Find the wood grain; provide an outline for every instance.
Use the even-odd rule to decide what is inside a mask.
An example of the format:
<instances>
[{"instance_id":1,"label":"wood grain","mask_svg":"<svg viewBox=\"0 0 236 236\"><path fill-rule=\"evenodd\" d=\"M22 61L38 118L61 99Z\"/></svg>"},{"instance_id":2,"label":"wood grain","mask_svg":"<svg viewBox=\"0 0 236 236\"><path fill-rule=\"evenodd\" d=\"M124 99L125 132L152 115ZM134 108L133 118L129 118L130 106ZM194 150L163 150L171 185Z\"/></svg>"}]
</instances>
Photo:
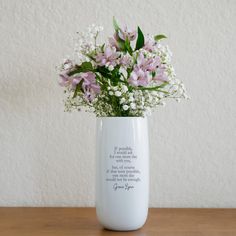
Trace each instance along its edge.
<instances>
[{"instance_id":1,"label":"wood grain","mask_svg":"<svg viewBox=\"0 0 236 236\"><path fill-rule=\"evenodd\" d=\"M96 218L95 209L93 208L0 208L0 236L54 236L98 236L108 235L147 236L220 236L236 236L236 209L165 209L153 208L149 210L149 217L144 227L138 231L126 232L116 232L105 230L99 224Z\"/></svg>"}]
</instances>

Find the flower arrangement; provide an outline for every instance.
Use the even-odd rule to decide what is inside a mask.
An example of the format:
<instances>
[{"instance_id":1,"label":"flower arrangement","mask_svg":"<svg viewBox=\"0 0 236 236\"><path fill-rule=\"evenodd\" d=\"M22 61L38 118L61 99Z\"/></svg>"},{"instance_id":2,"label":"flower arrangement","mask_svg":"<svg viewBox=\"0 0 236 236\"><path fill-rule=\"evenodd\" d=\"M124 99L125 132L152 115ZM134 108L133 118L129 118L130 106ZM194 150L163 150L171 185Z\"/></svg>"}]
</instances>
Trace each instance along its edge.
<instances>
[{"instance_id":1,"label":"flower arrangement","mask_svg":"<svg viewBox=\"0 0 236 236\"><path fill-rule=\"evenodd\" d=\"M111 36L107 43L101 44L97 43L99 34L102 28L92 25L86 33L78 33L78 38L76 46L74 59L65 59L60 68L60 85L64 87L67 95L65 102L65 111L78 110L82 109L86 111L93 112L98 116L110 117L115 116L129 116L134 117L144 116L150 113L151 109L165 104L166 98L173 98L178 101L182 98L187 98L186 91L183 83L177 79L171 61L172 54L167 46L163 46L160 41L167 37L163 35L149 36L144 37L143 33L139 27L135 30L129 30L127 27L121 28L113 17L113 24L115 32L112 38Z\"/></svg>"}]
</instances>

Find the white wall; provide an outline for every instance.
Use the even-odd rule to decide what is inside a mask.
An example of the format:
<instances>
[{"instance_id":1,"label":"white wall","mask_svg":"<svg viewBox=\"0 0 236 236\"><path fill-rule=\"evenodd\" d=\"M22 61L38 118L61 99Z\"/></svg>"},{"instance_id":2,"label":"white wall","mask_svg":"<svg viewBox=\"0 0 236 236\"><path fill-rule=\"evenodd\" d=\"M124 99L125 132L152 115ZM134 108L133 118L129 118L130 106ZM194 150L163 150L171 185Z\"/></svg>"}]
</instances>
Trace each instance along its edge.
<instances>
[{"instance_id":1,"label":"white wall","mask_svg":"<svg viewBox=\"0 0 236 236\"><path fill-rule=\"evenodd\" d=\"M161 108L150 118L151 170L151 183L150 206L161 207L236 207L236 87L236 26L236 0L188 1L122 0L116 1L112 0L75 0L71 1L55 0L30 1L2 0L0 4L0 61L0 128L0 206L30 205L39 206L90 206L94 205L95 125L96 118L92 114L76 113L68 114L63 112L63 91L57 84L57 76L54 68L64 56L71 53L74 33L93 23L103 24L105 29L104 37L112 33L112 18L113 14L123 24L127 23L131 27L138 25L147 33L164 33L169 36L167 42L173 51L175 67L178 75L184 82L192 99L178 104L171 102L165 108Z\"/></svg>"}]
</instances>

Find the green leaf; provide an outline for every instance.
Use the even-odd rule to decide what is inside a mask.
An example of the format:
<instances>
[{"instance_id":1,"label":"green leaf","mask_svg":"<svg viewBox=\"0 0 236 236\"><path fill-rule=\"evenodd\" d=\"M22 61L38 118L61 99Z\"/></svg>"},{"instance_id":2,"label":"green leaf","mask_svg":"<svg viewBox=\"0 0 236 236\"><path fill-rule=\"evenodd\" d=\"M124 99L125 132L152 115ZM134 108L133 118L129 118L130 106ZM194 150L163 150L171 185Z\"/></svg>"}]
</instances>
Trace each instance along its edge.
<instances>
[{"instance_id":1,"label":"green leaf","mask_svg":"<svg viewBox=\"0 0 236 236\"><path fill-rule=\"evenodd\" d=\"M144 46L144 37L143 33L139 27L138 28L138 36L136 44L135 50L138 50Z\"/></svg>"},{"instance_id":2,"label":"green leaf","mask_svg":"<svg viewBox=\"0 0 236 236\"><path fill-rule=\"evenodd\" d=\"M118 37L117 44L118 42L118 46L121 51L125 51L125 41L124 41L119 38Z\"/></svg>"},{"instance_id":3,"label":"green leaf","mask_svg":"<svg viewBox=\"0 0 236 236\"><path fill-rule=\"evenodd\" d=\"M117 31L120 29L120 28L114 16L113 17L113 26L116 32Z\"/></svg>"},{"instance_id":4,"label":"green leaf","mask_svg":"<svg viewBox=\"0 0 236 236\"><path fill-rule=\"evenodd\" d=\"M163 82L161 85L152 87L140 87L142 86L138 87L138 89L143 90L155 90L165 93L169 93L167 92L159 89L166 87L165 86L169 83L167 82Z\"/></svg>"},{"instance_id":5,"label":"green leaf","mask_svg":"<svg viewBox=\"0 0 236 236\"><path fill-rule=\"evenodd\" d=\"M154 37L155 41L158 41L162 39L167 38L165 35L157 35L155 36Z\"/></svg>"},{"instance_id":6,"label":"green leaf","mask_svg":"<svg viewBox=\"0 0 236 236\"><path fill-rule=\"evenodd\" d=\"M168 83L169 85L169 82L164 82L160 85L155 87L158 87L158 90L160 88L164 88Z\"/></svg>"},{"instance_id":7,"label":"green leaf","mask_svg":"<svg viewBox=\"0 0 236 236\"><path fill-rule=\"evenodd\" d=\"M111 78L111 72L104 66L100 66L102 67L98 66L96 70L98 72L104 77L107 78Z\"/></svg>"},{"instance_id":8,"label":"green leaf","mask_svg":"<svg viewBox=\"0 0 236 236\"><path fill-rule=\"evenodd\" d=\"M102 52L104 52L105 42L101 47Z\"/></svg>"},{"instance_id":9,"label":"green leaf","mask_svg":"<svg viewBox=\"0 0 236 236\"><path fill-rule=\"evenodd\" d=\"M72 98L75 98L77 96L78 92L82 90L81 88L82 84L82 79L79 83L79 85L78 83L76 87Z\"/></svg>"},{"instance_id":10,"label":"green leaf","mask_svg":"<svg viewBox=\"0 0 236 236\"><path fill-rule=\"evenodd\" d=\"M80 89L78 85L75 90L72 98L75 98L77 95Z\"/></svg>"},{"instance_id":11,"label":"green leaf","mask_svg":"<svg viewBox=\"0 0 236 236\"><path fill-rule=\"evenodd\" d=\"M93 69L91 62L84 62L81 64L81 68L86 71L94 70Z\"/></svg>"},{"instance_id":12,"label":"green leaf","mask_svg":"<svg viewBox=\"0 0 236 236\"><path fill-rule=\"evenodd\" d=\"M68 76L71 76L78 73L84 72L93 71L93 68L91 62L84 62L80 65L77 65L76 68L68 73Z\"/></svg>"},{"instance_id":13,"label":"green leaf","mask_svg":"<svg viewBox=\"0 0 236 236\"><path fill-rule=\"evenodd\" d=\"M131 47L130 42L127 38L125 41L125 51L126 51L131 55L132 55L132 51L133 51Z\"/></svg>"}]
</instances>

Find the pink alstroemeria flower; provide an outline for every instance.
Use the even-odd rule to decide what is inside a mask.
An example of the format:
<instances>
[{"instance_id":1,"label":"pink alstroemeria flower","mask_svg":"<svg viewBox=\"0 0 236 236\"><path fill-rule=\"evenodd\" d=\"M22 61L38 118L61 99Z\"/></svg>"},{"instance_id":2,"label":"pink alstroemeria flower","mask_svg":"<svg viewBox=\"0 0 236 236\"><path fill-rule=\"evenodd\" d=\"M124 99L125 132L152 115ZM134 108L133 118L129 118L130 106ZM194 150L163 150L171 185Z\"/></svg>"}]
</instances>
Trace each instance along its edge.
<instances>
[{"instance_id":1,"label":"pink alstroemeria flower","mask_svg":"<svg viewBox=\"0 0 236 236\"><path fill-rule=\"evenodd\" d=\"M79 84L80 83L83 78L82 79L81 75L76 75L78 76L71 77L71 83L72 89L75 89L78 83Z\"/></svg>"},{"instance_id":2,"label":"pink alstroemeria flower","mask_svg":"<svg viewBox=\"0 0 236 236\"><path fill-rule=\"evenodd\" d=\"M99 66L107 66L107 67L111 65L112 66L116 66L118 57L119 57L119 53L115 51L117 50L116 49L115 47L107 46L106 46L104 50L104 53L98 53L98 55L96 57L96 62L97 62Z\"/></svg>"},{"instance_id":3,"label":"pink alstroemeria flower","mask_svg":"<svg viewBox=\"0 0 236 236\"><path fill-rule=\"evenodd\" d=\"M65 59L63 63L63 69L68 72L69 71L73 68L74 64L73 66L73 61L69 59Z\"/></svg>"},{"instance_id":4,"label":"pink alstroemeria flower","mask_svg":"<svg viewBox=\"0 0 236 236\"><path fill-rule=\"evenodd\" d=\"M87 101L91 102L95 97L96 95L100 93L100 88L99 84L96 83L96 76L94 73L90 72L84 72L86 73L81 73L75 76L68 76L66 73L60 74L61 81L59 83L61 86L66 87L71 86L71 89L75 90L77 85L81 82L82 82L82 86L81 84L84 93L84 97Z\"/></svg>"},{"instance_id":5,"label":"pink alstroemeria flower","mask_svg":"<svg viewBox=\"0 0 236 236\"><path fill-rule=\"evenodd\" d=\"M157 69L156 72L155 76L154 76L153 80L157 82L159 81L162 82L166 82L168 81L168 77L165 72L166 68L165 70L165 67L161 67Z\"/></svg>"},{"instance_id":6,"label":"pink alstroemeria flower","mask_svg":"<svg viewBox=\"0 0 236 236\"><path fill-rule=\"evenodd\" d=\"M87 73L81 73L81 77L83 80L82 87L84 92L84 96L87 101L92 102L90 101L94 100L95 96L100 93L100 87L96 82L96 77L94 73L90 72L85 72Z\"/></svg>"},{"instance_id":7,"label":"pink alstroemeria flower","mask_svg":"<svg viewBox=\"0 0 236 236\"><path fill-rule=\"evenodd\" d=\"M125 26L124 29L120 29L118 32L118 34L119 38L123 40L123 41L127 40L132 41L136 39L137 34L136 30L134 30L132 31L127 28L127 26Z\"/></svg>"},{"instance_id":8,"label":"pink alstroemeria flower","mask_svg":"<svg viewBox=\"0 0 236 236\"><path fill-rule=\"evenodd\" d=\"M148 38L145 42L143 49L147 50L145 51L153 52L154 49L156 45L157 44L155 40L151 38Z\"/></svg>"},{"instance_id":9,"label":"pink alstroemeria flower","mask_svg":"<svg viewBox=\"0 0 236 236\"><path fill-rule=\"evenodd\" d=\"M115 47L118 51L120 49L119 46L118 42L119 38L116 32L113 37L109 37L108 40L111 47Z\"/></svg>"},{"instance_id":10,"label":"pink alstroemeria flower","mask_svg":"<svg viewBox=\"0 0 236 236\"><path fill-rule=\"evenodd\" d=\"M151 76L151 72L156 72L161 64L161 61L159 57L158 56L151 58L145 58L144 54L142 53L138 54L137 63L134 67L134 69L130 76L129 80L127 81L131 84L135 86L147 86L150 82L152 80ZM160 73L156 75L154 80L158 80L161 81L161 79L165 80L164 73Z\"/></svg>"},{"instance_id":11,"label":"pink alstroemeria flower","mask_svg":"<svg viewBox=\"0 0 236 236\"><path fill-rule=\"evenodd\" d=\"M150 81L149 74L150 73L146 71L146 72L141 69L141 68L136 67L132 72L129 79L128 80L129 83L135 86L147 86Z\"/></svg>"},{"instance_id":12,"label":"pink alstroemeria flower","mask_svg":"<svg viewBox=\"0 0 236 236\"><path fill-rule=\"evenodd\" d=\"M159 57L151 58L145 58L143 54L144 53L140 53L137 59L137 66L143 70L146 71L151 71L149 72L155 71L160 64L160 59Z\"/></svg>"},{"instance_id":13,"label":"pink alstroemeria flower","mask_svg":"<svg viewBox=\"0 0 236 236\"><path fill-rule=\"evenodd\" d=\"M123 30L121 29L118 30L118 32L114 33L113 37L111 37L107 40L109 40L109 43L111 47L115 47L118 50L120 50L121 45L119 45L119 41L122 41L120 42L127 40L131 41L135 40L137 36L137 32L135 30L133 31L128 30L128 29L126 26Z\"/></svg>"},{"instance_id":14,"label":"pink alstroemeria flower","mask_svg":"<svg viewBox=\"0 0 236 236\"><path fill-rule=\"evenodd\" d=\"M126 54L120 58L119 63L121 65L126 68L130 66L132 62L132 57L128 54Z\"/></svg>"},{"instance_id":15,"label":"pink alstroemeria flower","mask_svg":"<svg viewBox=\"0 0 236 236\"><path fill-rule=\"evenodd\" d=\"M71 84L71 80L69 76L64 72L64 73L59 74L61 80L59 81L59 85L63 87L66 87L70 85Z\"/></svg>"}]
</instances>

